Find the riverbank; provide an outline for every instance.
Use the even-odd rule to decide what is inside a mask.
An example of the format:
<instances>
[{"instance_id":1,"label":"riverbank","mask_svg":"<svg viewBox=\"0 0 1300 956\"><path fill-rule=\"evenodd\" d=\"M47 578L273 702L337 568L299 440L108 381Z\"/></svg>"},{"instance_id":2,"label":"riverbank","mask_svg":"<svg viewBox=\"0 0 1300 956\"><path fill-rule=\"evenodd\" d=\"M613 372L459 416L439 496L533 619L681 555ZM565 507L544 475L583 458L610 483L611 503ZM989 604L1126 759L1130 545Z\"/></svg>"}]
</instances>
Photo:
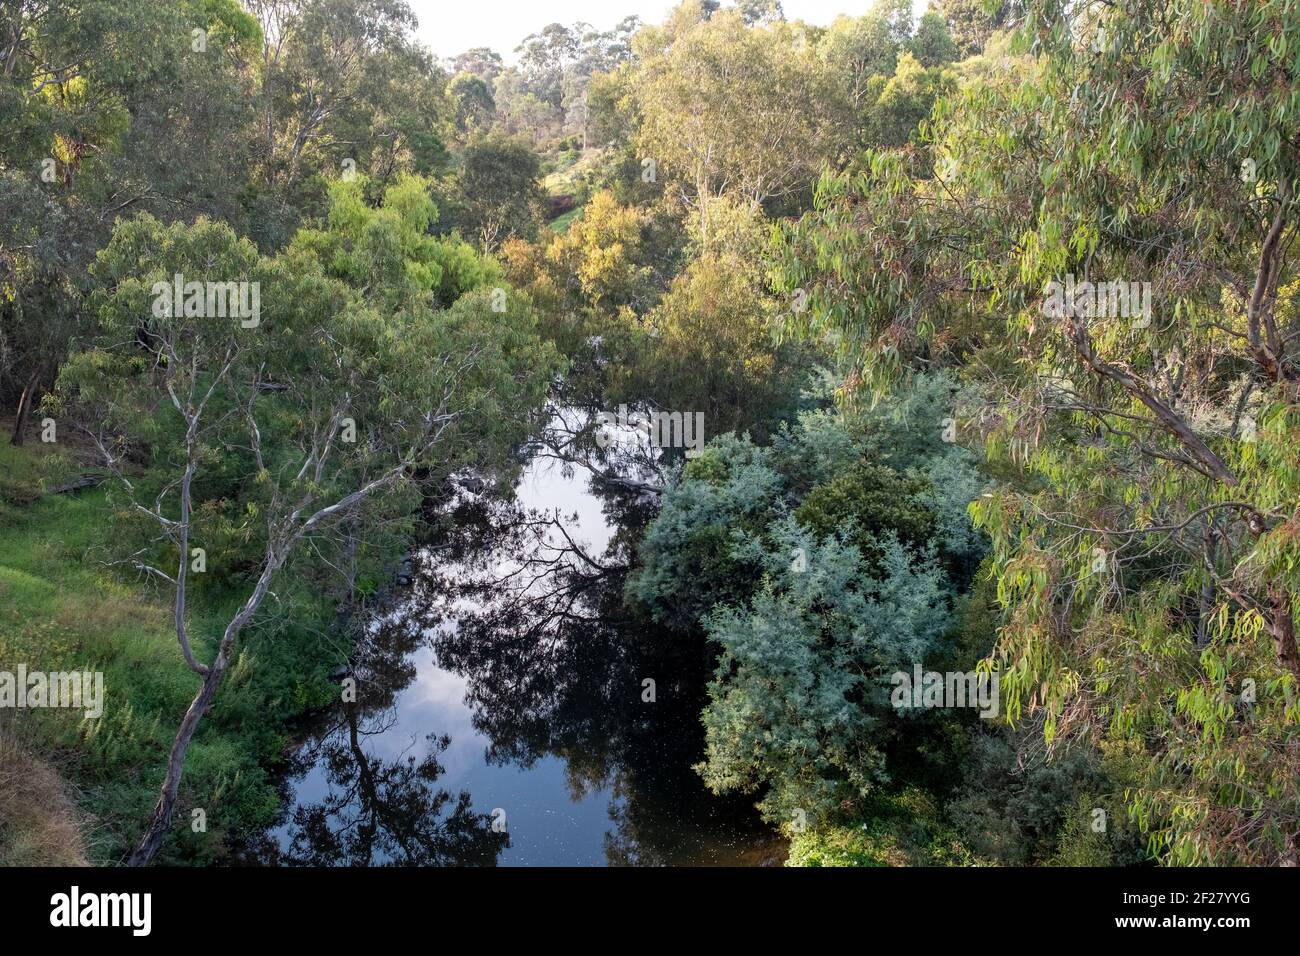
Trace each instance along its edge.
<instances>
[{"instance_id":1,"label":"riverbank","mask_svg":"<svg viewBox=\"0 0 1300 956\"><path fill-rule=\"evenodd\" d=\"M365 636L355 647L340 635L332 600L294 575L278 590L276 611L246 635L242 656L190 749L172 838L161 862L177 864L366 865L400 860L427 865L780 865L786 842L757 817L750 797L710 795L693 768L703 747L699 714L711 659L701 646L628 614L623 602L623 509L592 488L587 478L540 457L524 469L513 497L465 495L447 516L442 538L357 622ZM172 733L195 688L178 651L167 592L108 568L102 544L114 521L110 484L66 494L44 494L87 465L52 458L76 454L36 443L14 450L0 434L0 462L7 482L0 493L0 669L86 670L104 673L104 716L91 721L71 710L2 711L14 761L46 794L41 815L0 806L0 856L30 863L119 863L129 851L155 799ZM558 602L521 602L508 573L564 545L569 535L607 569L591 578L564 562L542 583ZM210 659L216 637L241 598L236 580L226 591L206 587L190 607L190 631L199 660ZM356 700L342 700L337 678L344 663L356 683ZM563 524L536 538L539 521L559 509ZM657 675L660 693L645 698L645 675Z\"/></svg>"},{"instance_id":2,"label":"riverbank","mask_svg":"<svg viewBox=\"0 0 1300 956\"><path fill-rule=\"evenodd\" d=\"M103 563L102 543L112 530L112 505L105 486L68 494L43 493L68 452L35 441L21 448L10 447L8 430L0 430L0 657L0 670L86 670L104 673L104 714L88 721L81 711L46 709L0 712L3 733L28 761L37 754L61 773L73 807L62 827L65 839L37 838L41 820L0 808L0 859L17 844L34 846L29 863L60 863L83 857L95 864L117 863L126 855L155 801L172 735L196 688L178 650L168 596L144 581L128 581ZM303 583L285 582L275 611L246 633L239 660L188 754L175 835L160 862L204 864L219 856L229 833L267 825L278 809L279 798L269 769L282 759L291 721L338 696L328 674L347 658L347 644L337 633L332 600ZM190 632L199 659L211 657L217 636L242 599L237 587L205 590L191 605Z\"/></svg>"}]
</instances>

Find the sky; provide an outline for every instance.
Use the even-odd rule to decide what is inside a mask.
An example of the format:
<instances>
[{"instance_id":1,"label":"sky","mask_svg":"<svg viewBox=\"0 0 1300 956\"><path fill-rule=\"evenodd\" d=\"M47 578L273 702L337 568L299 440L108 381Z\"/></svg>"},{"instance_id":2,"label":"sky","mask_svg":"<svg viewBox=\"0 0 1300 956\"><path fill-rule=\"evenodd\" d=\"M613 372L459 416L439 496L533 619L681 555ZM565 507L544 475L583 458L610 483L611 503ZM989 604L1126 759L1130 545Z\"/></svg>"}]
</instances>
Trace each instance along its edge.
<instances>
[{"instance_id":1,"label":"sky","mask_svg":"<svg viewBox=\"0 0 1300 956\"><path fill-rule=\"evenodd\" d=\"M601 30L609 29L626 16L634 14L649 23L660 22L675 4L673 0L408 0L420 22L418 37L439 57L448 58L473 47L486 46L496 50L509 62L514 61L513 51L523 38L554 22L567 24L582 20ZM872 5L872 0L781 0L786 17L821 25L829 24L838 14L861 15ZM917 13L924 12L929 0L913 0Z\"/></svg>"}]
</instances>

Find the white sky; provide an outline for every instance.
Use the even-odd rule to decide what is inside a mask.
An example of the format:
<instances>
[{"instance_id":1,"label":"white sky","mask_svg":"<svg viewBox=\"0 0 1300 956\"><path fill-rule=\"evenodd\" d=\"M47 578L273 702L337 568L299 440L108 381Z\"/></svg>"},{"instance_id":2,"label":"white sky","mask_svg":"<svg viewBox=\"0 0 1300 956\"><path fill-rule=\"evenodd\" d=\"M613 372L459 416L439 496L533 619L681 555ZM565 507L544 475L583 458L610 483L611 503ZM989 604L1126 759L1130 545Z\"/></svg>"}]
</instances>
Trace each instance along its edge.
<instances>
[{"instance_id":1,"label":"white sky","mask_svg":"<svg viewBox=\"0 0 1300 956\"><path fill-rule=\"evenodd\" d=\"M487 46L499 53L509 62L514 60L513 49L527 36L555 21L567 25L577 21L587 22L602 30L609 29L626 16L636 14L646 23L660 23L675 4L672 0L407 0L421 22L416 34L438 57L447 58L474 47ZM838 14L861 15L872 5L872 0L781 0L786 17L821 25L829 24ZM916 11L921 14L928 6L928 0L912 0ZM724 0L723 7L732 5L731 0Z\"/></svg>"}]
</instances>

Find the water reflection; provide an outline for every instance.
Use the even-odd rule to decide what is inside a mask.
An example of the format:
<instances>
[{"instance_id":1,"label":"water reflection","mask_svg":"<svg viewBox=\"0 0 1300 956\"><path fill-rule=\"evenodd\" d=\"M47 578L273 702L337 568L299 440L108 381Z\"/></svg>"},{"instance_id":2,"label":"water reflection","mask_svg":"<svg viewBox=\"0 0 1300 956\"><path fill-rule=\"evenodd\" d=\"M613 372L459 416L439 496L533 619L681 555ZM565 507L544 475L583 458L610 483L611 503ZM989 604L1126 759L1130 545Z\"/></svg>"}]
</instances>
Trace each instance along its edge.
<instances>
[{"instance_id":1,"label":"water reflection","mask_svg":"<svg viewBox=\"0 0 1300 956\"><path fill-rule=\"evenodd\" d=\"M295 866L403 866L492 865L509 842L507 833L493 830L490 815L473 810L469 791L453 792L437 784L447 771L438 758L452 746L450 736L431 733L394 756L377 742L397 739L389 736L400 721L396 692L410 685L418 672L411 658L420 638L399 619L379 621L369 629L358 646L359 665L351 676L357 683L356 700L341 703L312 734L310 741L292 755L288 777L300 779L285 824L236 848L238 862Z\"/></svg>"},{"instance_id":2,"label":"water reflection","mask_svg":"<svg viewBox=\"0 0 1300 956\"><path fill-rule=\"evenodd\" d=\"M417 864L595 865L756 864L783 860L784 848L756 818L751 798L723 799L709 795L690 766L701 758L703 690L713 661L704 644L660 632L631 615L621 599L628 544L649 513L635 493L613 488L593 493L591 479L542 456L533 460L509 502L465 494L450 510L446 533L424 554L414 581L391 610L371 622L356 654L357 702L325 716L291 760L285 783L287 806L281 825L236 851L244 862L326 865ZM506 822L506 832L493 832L494 816ZM654 682L654 700L646 700L646 679Z\"/></svg>"}]
</instances>

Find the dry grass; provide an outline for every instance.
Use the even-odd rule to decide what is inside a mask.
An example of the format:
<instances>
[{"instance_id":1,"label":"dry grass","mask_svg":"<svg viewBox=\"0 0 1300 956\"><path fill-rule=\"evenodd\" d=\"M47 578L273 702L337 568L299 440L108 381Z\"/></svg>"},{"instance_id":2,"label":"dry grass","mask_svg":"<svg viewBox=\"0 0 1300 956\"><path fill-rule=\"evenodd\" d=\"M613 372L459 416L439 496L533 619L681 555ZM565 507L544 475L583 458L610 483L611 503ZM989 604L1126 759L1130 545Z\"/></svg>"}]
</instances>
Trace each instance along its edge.
<instances>
[{"instance_id":1,"label":"dry grass","mask_svg":"<svg viewBox=\"0 0 1300 956\"><path fill-rule=\"evenodd\" d=\"M157 621L170 610L165 605L149 602L137 596L110 593L100 592L92 607L85 602L69 600L61 602L52 617L55 624L62 629L84 632L90 624L105 633L128 633L132 630L157 629Z\"/></svg>"},{"instance_id":2,"label":"dry grass","mask_svg":"<svg viewBox=\"0 0 1300 956\"><path fill-rule=\"evenodd\" d=\"M4 732L0 730L0 866L87 866L88 862L81 830L81 818L60 777L50 766L25 753Z\"/></svg>"}]
</instances>

